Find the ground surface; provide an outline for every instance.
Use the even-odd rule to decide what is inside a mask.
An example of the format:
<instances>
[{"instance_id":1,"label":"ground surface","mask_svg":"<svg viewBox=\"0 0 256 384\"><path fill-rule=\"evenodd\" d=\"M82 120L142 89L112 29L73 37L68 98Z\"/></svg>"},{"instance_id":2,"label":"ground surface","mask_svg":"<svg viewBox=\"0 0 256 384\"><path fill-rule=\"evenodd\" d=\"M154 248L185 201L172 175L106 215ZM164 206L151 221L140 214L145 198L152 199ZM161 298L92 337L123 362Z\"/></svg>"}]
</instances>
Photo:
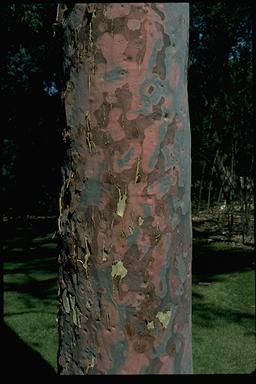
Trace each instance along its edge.
<instances>
[{"instance_id":1,"label":"ground surface","mask_svg":"<svg viewBox=\"0 0 256 384\"><path fill-rule=\"evenodd\" d=\"M193 347L194 373L251 373L255 368L255 309L254 256L252 244L244 246L237 241L225 242L217 230L213 236L211 225L204 218L196 217L193 224ZM56 219L31 218L27 220L5 220L4 225L4 307L5 335L8 342L8 348L5 354L5 369L9 372L15 360L15 368L20 373L28 374L33 370L39 374L52 375L56 369L56 359L58 339L56 318L57 314L57 260L56 239L53 234L56 229Z\"/></svg>"}]
</instances>

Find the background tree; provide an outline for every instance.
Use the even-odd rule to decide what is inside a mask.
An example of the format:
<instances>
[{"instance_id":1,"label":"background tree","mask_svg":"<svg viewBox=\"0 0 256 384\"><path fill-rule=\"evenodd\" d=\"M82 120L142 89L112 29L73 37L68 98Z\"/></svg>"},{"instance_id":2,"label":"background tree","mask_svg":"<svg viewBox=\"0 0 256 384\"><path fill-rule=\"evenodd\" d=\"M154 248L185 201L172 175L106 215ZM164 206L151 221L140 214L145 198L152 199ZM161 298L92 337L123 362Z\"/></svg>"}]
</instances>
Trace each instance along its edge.
<instances>
[{"instance_id":1,"label":"background tree","mask_svg":"<svg viewBox=\"0 0 256 384\"><path fill-rule=\"evenodd\" d=\"M101 374L192 373L191 336L191 226L190 203L190 136L187 93L188 15L188 4L162 3L103 3L99 4L76 4L69 7L59 5L57 21L64 26L64 65L67 82L64 97L67 125L64 135L67 155L63 173L63 184L60 199L59 231L62 241L60 252L60 306L59 321L60 343L58 364L60 374Z\"/></svg>"},{"instance_id":2,"label":"background tree","mask_svg":"<svg viewBox=\"0 0 256 384\"><path fill-rule=\"evenodd\" d=\"M229 219L229 232L232 233L234 202L240 202L241 228L242 233L247 232L249 228L249 206L252 202L253 180L253 139L252 108L252 48L251 44L252 10L249 2L239 3L232 3L224 1L209 4L201 2L191 5L190 63L189 70L189 99L193 142L192 149L193 166L192 173L193 177L192 190L193 201L198 203L199 210L202 201L208 201L208 209L214 201L225 200Z\"/></svg>"},{"instance_id":3,"label":"background tree","mask_svg":"<svg viewBox=\"0 0 256 384\"><path fill-rule=\"evenodd\" d=\"M4 104L2 125L3 145L2 159L3 173L2 201L4 209L4 213L12 216L33 214L50 215L57 214L58 206L58 196L60 185L60 167L62 155L61 136L62 112L61 114L60 92L59 62L61 58L61 51L58 39L53 39L53 31L52 26L56 13L56 4L24 4L10 4L1 6L0 18L3 29L4 40L2 46L2 68L4 72L1 83L1 90Z\"/></svg>"}]
</instances>

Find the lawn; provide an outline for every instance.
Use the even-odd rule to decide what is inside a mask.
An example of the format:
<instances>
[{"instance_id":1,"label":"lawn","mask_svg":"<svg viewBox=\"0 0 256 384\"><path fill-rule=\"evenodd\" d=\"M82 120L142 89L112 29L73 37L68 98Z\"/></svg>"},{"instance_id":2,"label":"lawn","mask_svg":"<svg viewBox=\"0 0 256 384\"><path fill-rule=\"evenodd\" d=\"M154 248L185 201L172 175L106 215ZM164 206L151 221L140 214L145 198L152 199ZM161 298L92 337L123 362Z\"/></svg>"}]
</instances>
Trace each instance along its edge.
<instances>
[{"instance_id":1,"label":"lawn","mask_svg":"<svg viewBox=\"0 0 256 384\"><path fill-rule=\"evenodd\" d=\"M203 239L194 239L193 260L193 349L194 373L204 374L223 373L251 373L255 368L256 349L255 344L255 293L253 252L252 248L221 242L208 242ZM37 367L38 374L45 373L52 374L56 368L56 360L58 339L56 318L57 314L57 261L56 240L53 236L55 229L56 223L50 220L41 222L37 220L26 225L20 223L12 224L5 224L4 259L4 310L5 332L9 347L5 360L11 361L15 360L22 372L29 372L31 368ZM27 363L19 363L20 358Z\"/></svg>"},{"instance_id":2,"label":"lawn","mask_svg":"<svg viewBox=\"0 0 256 384\"><path fill-rule=\"evenodd\" d=\"M253 252L251 248L239 247L225 243L213 243L209 244L205 241L195 241L194 244L193 303L193 347L194 373L203 374L212 374L217 373L228 374L251 373L255 368L256 357L255 332L255 275L253 261Z\"/></svg>"}]
</instances>

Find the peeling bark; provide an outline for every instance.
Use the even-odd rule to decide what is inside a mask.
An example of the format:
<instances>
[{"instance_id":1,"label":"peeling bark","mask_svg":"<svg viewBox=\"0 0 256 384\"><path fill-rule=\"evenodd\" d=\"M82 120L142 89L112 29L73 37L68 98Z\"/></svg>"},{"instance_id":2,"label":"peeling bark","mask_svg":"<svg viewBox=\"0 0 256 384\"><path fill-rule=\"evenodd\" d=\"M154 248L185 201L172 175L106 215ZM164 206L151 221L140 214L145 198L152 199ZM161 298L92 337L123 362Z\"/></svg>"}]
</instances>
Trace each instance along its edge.
<instances>
[{"instance_id":1,"label":"peeling bark","mask_svg":"<svg viewBox=\"0 0 256 384\"><path fill-rule=\"evenodd\" d=\"M59 322L60 344L58 362L60 375L111 374L173 374L192 373L191 338L191 240L190 177L190 134L187 91L188 21L188 3L77 3L67 11L64 5L59 11L64 31L64 68L67 81L63 95L67 125L63 135L67 145L66 163L63 168L63 184L60 196L59 232L61 239L59 262Z\"/></svg>"}]
</instances>

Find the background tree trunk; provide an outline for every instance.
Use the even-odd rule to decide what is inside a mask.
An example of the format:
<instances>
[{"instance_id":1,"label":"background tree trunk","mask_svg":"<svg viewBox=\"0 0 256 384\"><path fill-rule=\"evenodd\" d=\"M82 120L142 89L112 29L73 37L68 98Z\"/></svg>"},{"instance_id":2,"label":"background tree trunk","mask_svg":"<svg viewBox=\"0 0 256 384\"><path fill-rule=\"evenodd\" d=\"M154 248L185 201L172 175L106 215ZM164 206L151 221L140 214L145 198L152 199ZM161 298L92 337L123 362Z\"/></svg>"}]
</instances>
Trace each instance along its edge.
<instances>
[{"instance_id":1,"label":"background tree trunk","mask_svg":"<svg viewBox=\"0 0 256 384\"><path fill-rule=\"evenodd\" d=\"M192 373L191 335L191 241L190 172L190 134L187 92L187 77L189 4L167 3L80 3L67 7L59 5L57 21L64 27L64 66L66 78L66 88L63 94L67 125L64 136L67 147L66 163L63 169L63 185L60 197L59 231L61 242L59 261L59 296L60 300L59 323L60 344L58 362L60 374L163 374Z\"/></svg>"}]
</instances>

